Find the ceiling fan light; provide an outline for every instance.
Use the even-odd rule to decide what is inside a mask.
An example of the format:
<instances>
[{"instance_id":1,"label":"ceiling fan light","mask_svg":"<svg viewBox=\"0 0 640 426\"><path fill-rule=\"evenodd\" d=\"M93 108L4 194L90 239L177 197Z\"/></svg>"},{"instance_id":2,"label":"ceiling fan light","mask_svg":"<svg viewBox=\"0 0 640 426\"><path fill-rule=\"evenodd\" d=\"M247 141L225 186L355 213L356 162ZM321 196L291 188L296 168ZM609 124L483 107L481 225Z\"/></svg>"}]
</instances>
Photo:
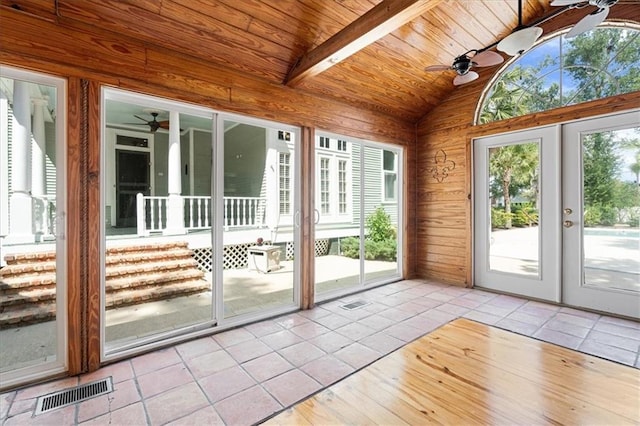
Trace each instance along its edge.
<instances>
[{"instance_id":1,"label":"ceiling fan light","mask_svg":"<svg viewBox=\"0 0 640 426\"><path fill-rule=\"evenodd\" d=\"M497 46L497 49L511 56L521 54L531 48L533 45L542 34L543 30L538 27L528 27L514 32L500 41Z\"/></svg>"}]
</instances>

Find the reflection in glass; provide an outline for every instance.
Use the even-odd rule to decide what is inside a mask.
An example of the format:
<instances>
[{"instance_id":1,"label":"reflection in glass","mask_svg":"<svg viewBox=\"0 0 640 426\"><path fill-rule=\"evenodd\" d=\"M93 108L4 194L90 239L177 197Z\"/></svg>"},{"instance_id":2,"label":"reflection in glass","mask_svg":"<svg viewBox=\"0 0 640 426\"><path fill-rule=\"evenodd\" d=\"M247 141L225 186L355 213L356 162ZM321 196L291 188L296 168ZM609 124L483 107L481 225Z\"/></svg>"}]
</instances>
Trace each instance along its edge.
<instances>
[{"instance_id":1,"label":"reflection in glass","mask_svg":"<svg viewBox=\"0 0 640 426\"><path fill-rule=\"evenodd\" d=\"M640 168L640 128L594 133L582 136L583 162L583 220L584 285L628 291L640 292L640 188L639 184Z\"/></svg>"},{"instance_id":2,"label":"reflection in glass","mask_svg":"<svg viewBox=\"0 0 640 426\"><path fill-rule=\"evenodd\" d=\"M539 210L539 144L535 142L525 143L489 148L489 179L491 219L491 235L489 251L489 270L537 276L539 272L539 249L540 233L538 224Z\"/></svg>"},{"instance_id":3,"label":"reflection in glass","mask_svg":"<svg viewBox=\"0 0 640 426\"><path fill-rule=\"evenodd\" d=\"M58 181L63 175L56 159L65 155L55 150L59 146L60 124L64 112L58 109L58 91L55 87L2 76L0 80L0 253L0 288L2 298L0 324L0 374L50 363L65 361L58 358L61 321L56 312L65 308L57 296L64 288L63 273L58 273L63 264L56 250L56 238L63 230L57 228L65 225L58 221Z\"/></svg>"}]
</instances>

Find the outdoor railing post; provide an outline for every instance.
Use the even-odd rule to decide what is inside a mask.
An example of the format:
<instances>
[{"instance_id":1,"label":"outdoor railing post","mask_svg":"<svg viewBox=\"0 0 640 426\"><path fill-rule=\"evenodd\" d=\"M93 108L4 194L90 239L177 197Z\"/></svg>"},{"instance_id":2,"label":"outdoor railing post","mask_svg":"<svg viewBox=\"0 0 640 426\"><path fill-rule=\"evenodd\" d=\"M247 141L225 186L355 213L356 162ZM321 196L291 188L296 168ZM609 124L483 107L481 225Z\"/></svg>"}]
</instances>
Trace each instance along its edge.
<instances>
[{"instance_id":1,"label":"outdoor railing post","mask_svg":"<svg viewBox=\"0 0 640 426\"><path fill-rule=\"evenodd\" d=\"M137 193L136 198L136 203L137 225L137 236L144 236L145 224L145 220L144 201L142 193Z\"/></svg>"}]
</instances>

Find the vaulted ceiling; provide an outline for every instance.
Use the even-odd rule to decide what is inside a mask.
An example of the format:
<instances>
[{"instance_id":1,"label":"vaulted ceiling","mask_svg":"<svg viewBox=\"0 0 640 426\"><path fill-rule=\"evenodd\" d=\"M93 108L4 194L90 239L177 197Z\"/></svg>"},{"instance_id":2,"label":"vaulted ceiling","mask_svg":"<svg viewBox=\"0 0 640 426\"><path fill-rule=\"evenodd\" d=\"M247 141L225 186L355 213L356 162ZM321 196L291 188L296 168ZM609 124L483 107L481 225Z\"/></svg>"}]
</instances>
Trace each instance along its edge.
<instances>
[{"instance_id":1,"label":"vaulted ceiling","mask_svg":"<svg viewBox=\"0 0 640 426\"><path fill-rule=\"evenodd\" d=\"M473 49L483 48L508 35L518 24L518 0L206 0L111 0L91 1L69 0L2 0L2 4L19 7L26 12L51 17L59 22L113 31L143 41L151 47L171 50L218 64L240 73L276 84L288 85L300 90L413 122L417 121L455 90L452 81L454 71L426 73L424 67L436 64L450 65L455 57ZM557 9L549 5L549 0L523 0L522 22L526 24ZM582 16L596 9L590 7L580 12Z\"/></svg>"}]
</instances>

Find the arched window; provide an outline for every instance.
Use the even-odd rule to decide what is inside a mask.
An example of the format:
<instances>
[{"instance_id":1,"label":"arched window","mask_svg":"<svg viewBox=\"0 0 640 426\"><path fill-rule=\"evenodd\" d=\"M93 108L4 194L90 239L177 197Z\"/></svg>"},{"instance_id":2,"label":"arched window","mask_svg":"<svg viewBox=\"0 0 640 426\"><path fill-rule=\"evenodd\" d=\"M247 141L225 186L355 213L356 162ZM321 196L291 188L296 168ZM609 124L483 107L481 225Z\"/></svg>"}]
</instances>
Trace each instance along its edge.
<instances>
[{"instance_id":1,"label":"arched window","mask_svg":"<svg viewBox=\"0 0 640 426\"><path fill-rule=\"evenodd\" d=\"M506 64L487 87L476 114L476 123L481 124L547 110L634 91L640 90L640 26L629 24L608 24L568 40L563 36L564 32L557 33L545 39L528 52Z\"/></svg>"}]
</instances>

